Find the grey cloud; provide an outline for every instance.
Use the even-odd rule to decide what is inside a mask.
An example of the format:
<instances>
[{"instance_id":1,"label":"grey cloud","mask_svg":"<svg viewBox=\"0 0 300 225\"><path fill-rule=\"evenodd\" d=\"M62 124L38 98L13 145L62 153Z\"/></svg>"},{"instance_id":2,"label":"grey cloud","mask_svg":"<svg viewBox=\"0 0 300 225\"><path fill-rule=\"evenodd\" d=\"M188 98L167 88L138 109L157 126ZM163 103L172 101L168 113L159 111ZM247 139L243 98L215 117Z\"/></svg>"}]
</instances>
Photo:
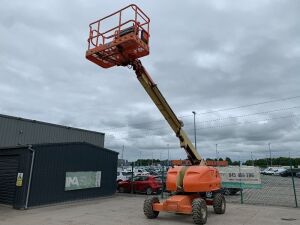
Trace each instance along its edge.
<instances>
[{"instance_id":1,"label":"grey cloud","mask_svg":"<svg viewBox=\"0 0 300 225\"><path fill-rule=\"evenodd\" d=\"M193 141L193 119L191 111L197 110L198 144L200 152L204 157L214 157L216 142L220 147L220 155L231 156L235 159L248 159L251 151L258 157L265 157L266 143L270 141L276 154L296 154L299 150L299 117L273 120L263 124L246 122L288 115L288 113L299 114L299 108L271 114L224 120L203 124L202 121L300 105L299 98L270 104L201 115L200 113L279 98L299 95L300 51L299 47L300 33L299 15L300 5L299 1L201 1L191 0L175 3L169 0L158 3L137 2L151 17L151 55L142 59L144 64L176 113L184 117L185 129ZM120 67L106 70L92 64L83 57L87 46L88 24L101 17L132 2L129 1L78 1L66 2L45 0L28 2L18 1L4 1L0 10L0 113L94 130L107 133L106 147L120 151L122 144L126 146L126 157L135 160L140 150L145 157L152 157L153 151L157 159L161 151L165 158L168 144L174 158L185 158L185 153L180 149L177 139L136 79L132 70ZM229 124L244 123L237 126Z\"/></svg>"}]
</instances>

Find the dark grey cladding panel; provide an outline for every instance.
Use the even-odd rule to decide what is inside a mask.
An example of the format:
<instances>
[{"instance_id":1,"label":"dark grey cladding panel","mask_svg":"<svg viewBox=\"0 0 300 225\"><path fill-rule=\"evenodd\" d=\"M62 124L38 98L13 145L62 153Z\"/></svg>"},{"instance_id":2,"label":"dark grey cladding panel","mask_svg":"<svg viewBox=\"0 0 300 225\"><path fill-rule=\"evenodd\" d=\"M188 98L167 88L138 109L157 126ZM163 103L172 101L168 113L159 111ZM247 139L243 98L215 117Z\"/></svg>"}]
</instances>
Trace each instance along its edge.
<instances>
[{"instance_id":1,"label":"dark grey cladding panel","mask_svg":"<svg viewBox=\"0 0 300 225\"><path fill-rule=\"evenodd\" d=\"M34 168L33 172L31 193L29 202L29 206L32 206L45 204L65 201L111 195L115 193L116 189L117 165L118 153L113 151L102 148L85 143L67 143L63 144L38 145L33 147L36 151ZM79 171L101 171L101 187L69 191L65 191L65 182L66 172L77 172Z\"/></svg>"},{"instance_id":2,"label":"dark grey cladding panel","mask_svg":"<svg viewBox=\"0 0 300 225\"><path fill-rule=\"evenodd\" d=\"M0 149L0 158L3 159L8 157L13 157L18 160L18 169L14 173L20 172L24 174L23 187L16 187L16 190L13 204L14 208L24 208L26 204L26 198L29 185L30 170L34 151L34 160L33 169L29 199L29 207L34 206L66 201L112 195L116 192L117 167L118 153L110 150L87 143L55 143L53 144L44 144L32 145L31 148L24 146L5 148ZM65 186L66 172L78 172L81 171L101 171L101 187L93 188L66 191Z\"/></svg>"},{"instance_id":3,"label":"dark grey cladding panel","mask_svg":"<svg viewBox=\"0 0 300 225\"><path fill-rule=\"evenodd\" d=\"M50 143L73 142L86 142L100 147L104 147L104 133L96 132L53 124L31 120L2 115L0 115L0 147L4 147L11 146L31 144Z\"/></svg>"}]
</instances>

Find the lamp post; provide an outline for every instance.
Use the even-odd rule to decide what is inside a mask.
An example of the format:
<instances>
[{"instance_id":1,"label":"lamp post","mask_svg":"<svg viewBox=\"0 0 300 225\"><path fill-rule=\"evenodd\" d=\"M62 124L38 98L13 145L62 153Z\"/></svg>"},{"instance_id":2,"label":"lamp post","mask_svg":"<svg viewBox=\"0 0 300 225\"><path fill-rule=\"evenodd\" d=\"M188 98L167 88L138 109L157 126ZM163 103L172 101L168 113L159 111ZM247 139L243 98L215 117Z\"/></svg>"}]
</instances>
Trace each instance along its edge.
<instances>
[{"instance_id":1,"label":"lamp post","mask_svg":"<svg viewBox=\"0 0 300 225\"><path fill-rule=\"evenodd\" d=\"M169 168L170 163L169 162L169 144L167 144L168 150L168 164L167 164Z\"/></svg>"},{"instance_id":2,"label":"lamp post","mask_svg":"<svg viewBox=\"0 0 300 225\"><path fill-rule=\"evenodd\" d=\"M195 144L195 148L197 151L197 147L196 134L196 126L195 117L196 113L197 112L193 111L192 112L194 116L194 132Z\"/></svg>"},{"instance_id":3,"label":"lamp post","mask_svg":"<svg viewBox=\"0 0 300 225\"><path fill-rule=\"evenodd\" d=\"M140 157L139 158L139 166L141 166L141 160L142 162L141 157L141 150L139 153Z\"/></svg>"},{"instance_id":4,"label":"lamp post","mask_svg":"<svg viewBox=\"0 0 300 225\"><path fill-rule=\"evenodd\" d=\"M124 155L124 144L122 147L122 162L121 160L122 164L122 170L124 165L125 164Z\"/></svg>"},{"instance_id":5,"label":"lamp post","mask_svg":"<svg viewBox=\"0 0 300 225\"><path fill-rule=\"evenodd\" d=\"M152 151L152 167L153 165L153 149Z\"/></svg>"},{"instance_id":6,"label":"lamp post","mask_svg":"<svg viewBox=\"0 0 300 225\"><path fill-rule=\"evenodd\" d=\"M270 160L270 165L272 168L272 159L271 148L270 147L271 143L268 143L269 148Z\"/></svg>"},{"instance_id":7,"label":"lamp post","mask_svg":"<svg viewBox=\"0 0 300 225\"><path fill-rule=\"evenodd\" d=\"M216 144L216 161L218 161L218 144Z\"/></svg>"}]
</instances>

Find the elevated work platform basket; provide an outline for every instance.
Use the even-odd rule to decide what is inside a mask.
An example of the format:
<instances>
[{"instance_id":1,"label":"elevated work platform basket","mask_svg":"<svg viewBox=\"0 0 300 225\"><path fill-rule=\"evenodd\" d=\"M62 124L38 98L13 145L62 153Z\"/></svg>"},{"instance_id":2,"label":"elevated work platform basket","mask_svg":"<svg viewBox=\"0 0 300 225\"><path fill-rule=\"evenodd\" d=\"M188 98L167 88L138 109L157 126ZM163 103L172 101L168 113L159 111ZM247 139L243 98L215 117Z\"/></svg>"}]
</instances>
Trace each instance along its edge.
<instances>
[{"instance_id":1,"label":"elevated work platform basket","mask_svg":"<svg viewBox=\"0 0 300 225\"><path fill-rule=\"evenodd\" d=\"M149 54L149 26L150 20L148 17L138 6L132 4L124 8L101 19L94 22L89 25L90 29L88 41L88 49L86 52L86 58L91 61L104 68L108 68L114 66L123 66L128 65L131 61Z\"/></svg>"}]
</instances>

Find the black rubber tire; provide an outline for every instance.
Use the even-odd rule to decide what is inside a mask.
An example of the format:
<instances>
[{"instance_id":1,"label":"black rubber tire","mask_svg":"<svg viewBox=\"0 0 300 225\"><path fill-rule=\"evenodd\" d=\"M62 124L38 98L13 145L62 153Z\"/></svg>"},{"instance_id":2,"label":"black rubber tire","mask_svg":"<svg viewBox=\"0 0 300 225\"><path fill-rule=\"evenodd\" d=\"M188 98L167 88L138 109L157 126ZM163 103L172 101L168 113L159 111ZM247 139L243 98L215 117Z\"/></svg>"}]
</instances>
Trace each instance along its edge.
<instances>
[{"instance_id":1,"label":"black rubber tire","mask_svg":"<svg viewBox=\"0 0 300 225\"><path fill-rule=\"evenodd\" d=\"M197 198L193 200L192 205L192 217L195 224L202 225L206 223L207 221L207 206L205 200L201 198Z\"/></svg>"},{"instance_id":2,"label":"black rubber tire","mask_svg":"<svg viewBox=\"0 0 300 225\"><path fill-rule=\"evenodd\" d=\"M151 187L148 187L146 190L146 194L149 195L150 195L154 192L153 191Z\"/></svg>"},{"instance_id":3,"label":"black rubber tire","mask_svg":"<svg viewBox=\"0 0 300 225\"><path fill-rule=\"evenodd\" d=\"M216 193L214 196L213 200L213 204L214 212L217 214L224 214L226 210L226 201L224 195L221 193Z\"/></svg>"},{"instance_id":4,"label":"black rubber tire","mask_svg":"<svg viewBox=\"0 0 300 225\"><path fill-rule=\"evenodd\" d=\"M159 211L154 211L153 208L153 204L155 203L159 203L159 199L156 197L150 197L146 199L145 199L143 208L144 214L148 219L153 219L157 217L159 213Z\"/></svg>"}]
</instances>

